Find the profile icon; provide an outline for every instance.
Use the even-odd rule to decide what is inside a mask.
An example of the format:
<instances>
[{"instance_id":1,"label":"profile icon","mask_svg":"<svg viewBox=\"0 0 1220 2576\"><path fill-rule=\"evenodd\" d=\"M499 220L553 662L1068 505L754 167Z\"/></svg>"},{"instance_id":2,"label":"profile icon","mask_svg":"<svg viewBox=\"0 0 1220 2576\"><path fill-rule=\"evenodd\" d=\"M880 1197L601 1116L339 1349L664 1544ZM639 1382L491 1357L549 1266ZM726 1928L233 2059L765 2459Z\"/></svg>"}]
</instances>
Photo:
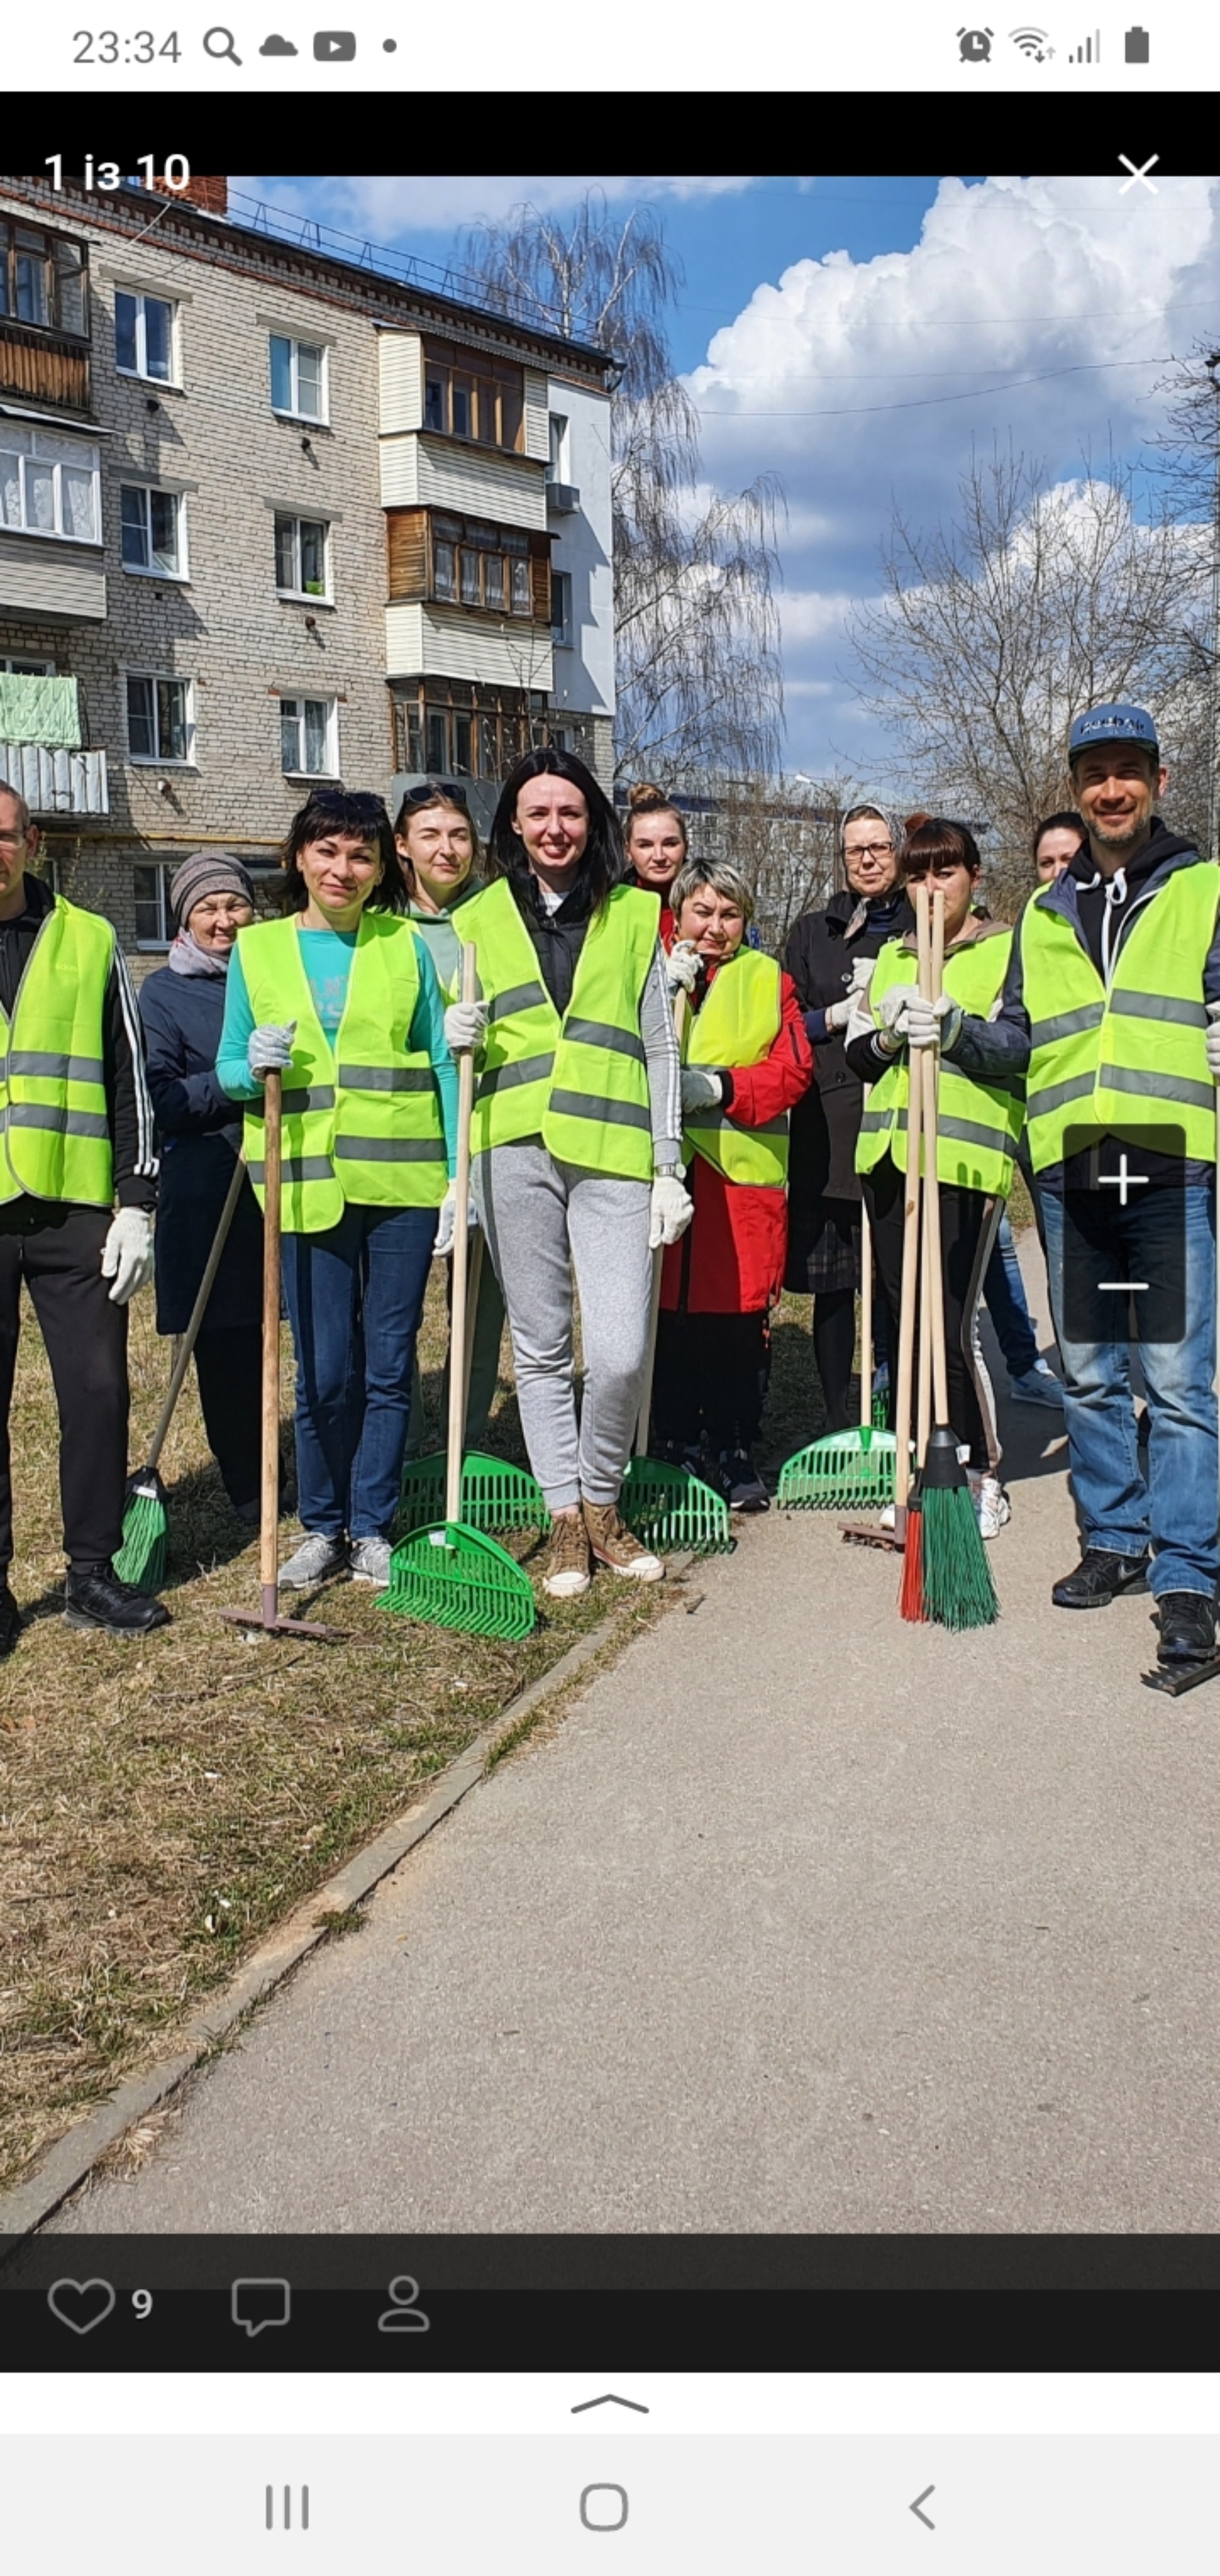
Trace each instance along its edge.
<instances>
[{"instance_id":1,"label":"profile icon","mask_svg":"<svg viewBox=\"0 0 1220 2576\"><path fill-rule=\"evenodd\" d=\"M418 2305L419 2290L417 2281L410 2276L402 2275L392 2279L387 2290L392 2305L378 2319L378 2329L384 2333L416 2333L429 2330L430 2320Z\"/></svg>"}]
</instances>

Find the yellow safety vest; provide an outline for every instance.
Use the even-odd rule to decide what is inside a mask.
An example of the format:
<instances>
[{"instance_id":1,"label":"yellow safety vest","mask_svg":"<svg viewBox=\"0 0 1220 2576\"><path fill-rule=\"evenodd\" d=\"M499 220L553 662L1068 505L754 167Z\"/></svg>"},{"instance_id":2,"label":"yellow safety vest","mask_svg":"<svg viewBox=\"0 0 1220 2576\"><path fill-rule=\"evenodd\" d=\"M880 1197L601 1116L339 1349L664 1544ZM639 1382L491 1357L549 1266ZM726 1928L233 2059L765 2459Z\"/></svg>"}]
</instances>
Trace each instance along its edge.
<instances>
[{"instance_id":1,"label":"yellow safety vest","mask_svg":"<svg viewBox=\"0 0 1220 2576\"><path fill-rule=\"evenodd\" d=\"M683 1036L683 1059L690 1064L731 1069L759 1064L769 1054L781 1027L781 971L777 961L743 945L715 973L699 1011L687 1015ZM787 1180L789 1119L787 1111L757 1127L735 1125L730 1111L714 1106L684 1113L684 1148L687 1158L699 1154L734 1183L783 1187Z\"/></svg>"},{"instance_id":2,"label":"yellow safety vest","mask_svg":"<svg viewBox=\"0 0 1220 2576\"><path fill-rule=\"evenodd\" d=\"M19 984L11 1020L0 1011L0 1124L5 1153L0 1174L0 1203L25 1194L47 1202L113 1205L112 1145L104 1082L104 1003L114 956L115 932L111 923L58 897L39 930Z\"/></svg>"},{"instance_id":3,"label":"yellow safety vest","mask_svg":"<svg viewBox=\"0 0 1220 2576\"><path fill-rule=\"evenodd\" d=\"M332 1046L321 1026L305 971L296 917L251 925L237 933L242 971L256 1024L296 1024L291 1064L284 1078L281 1222L287 1232L314 1233L336 1226L347 1202L378 1206L439 1206L447 1188L447 1158L439 1093L429 1054L406 1051L420 986L417 943L409 922L389 913L366 911L360 920L342 1018ZM259 1202L263 1204L264 1113L261 1099L246 1105L244 1135L249 1171Z\"/></svg>"},{"instance_id":4,"label":"yellow safety vest","mask_svg":"<svg viewBox=\"0 0 1220 2576\"><path fill-rule=\"evenodd\" d=\"M1078 1147L1108 1132L1137 1141L1152 1126L1179 1130L1185 1157L1213 1162L1216 1150L1215 1087L1207 1066L1202 972L1215 935L1220 898L1220 870L1208 860L1176 868L1156 892L1134 907L1107 987L1071 922L1035 895L1025 907L1020 928L1024 1002L1031 1023L1031 1055L1027 1077L1028 1130L1033 1168L1040 1171L1064 1159L1066 1132L1076 1130Z\"/></svg>"},{"instance_id":5,"label":"yellow safety vest","mask_svg":"<svg viewBox=\"0 0 1220 2576\"><path fill-rule=\"evenodd\" d=\"M537 956L508 881L501 878L462 908L458 925L461 938L476 945L480 992L490 1005L489 1027L478 1073L473 1129L474 1152L539 1135L554 1158L615 1177L651 1180L653 1167L650 1096L638 1015L643 991L656 950L659 913L658 896L616 886L590 921L578 959L570 1002L561 1019L540 977Z\"/></svg>"},{"instance_id":6,"label":"yellow safety vest","mask_svg":"<svg viewBox=\"0 0 1220 2576\"><path fill-rule=\"evenodd\" d=\"M939 1074L937 1175L941 1183L1006 1197L1011 1187L1015 1149L1022 1130L1025 1103L1017 1092L960 1071L949 1057L942 1057ZM909 1093L909 1057L905 1050L874 1085L862 1116L855 1168L869 1172L887 1152L900 1170L906 1170L906 1116ZM943 989L971 1015L986 1018L1004 986L1013 934L1007 931L965 943L945 959ZM893 984L915 985L918 971L916 953L900 941L890 941L880 951L869 990L875 1016L880 1026L879 1002Z\"/></svg>"}]
</instances>

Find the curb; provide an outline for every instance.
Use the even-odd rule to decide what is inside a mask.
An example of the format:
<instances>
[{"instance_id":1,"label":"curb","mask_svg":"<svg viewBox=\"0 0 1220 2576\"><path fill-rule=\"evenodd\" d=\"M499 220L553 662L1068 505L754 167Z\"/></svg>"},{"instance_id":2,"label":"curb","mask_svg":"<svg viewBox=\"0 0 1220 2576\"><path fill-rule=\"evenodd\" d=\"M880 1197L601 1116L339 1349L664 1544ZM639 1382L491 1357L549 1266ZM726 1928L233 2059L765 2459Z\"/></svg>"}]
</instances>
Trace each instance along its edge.
<instances>
[{"instance_id":1,"label":"curb","mask_svg":"<svg viewBox=\"0 0 1220 2576\"><path fill-rule=\"evenodd\" d=\"M0 2200L0 2242L32 2235L90 2175L97 2162L139 2120L164 2103L252 2009L277 1989L299 1964L333 1935L334 1917L352 1913L419 1843L439 1825L486 1775L487 1761L507 1733L595 1658L619 1631L622 1611L616 1610L578 1641L547 1672L516 1695L444 1773L434 1789L385 1828L258 1947L214 2002L189 2025L175 2053L126 2083L57 2141L26 2181ZM697 1559L691 1551L670 1558L669 1581L681 1583Z\"/></svg>"}]
</instances>

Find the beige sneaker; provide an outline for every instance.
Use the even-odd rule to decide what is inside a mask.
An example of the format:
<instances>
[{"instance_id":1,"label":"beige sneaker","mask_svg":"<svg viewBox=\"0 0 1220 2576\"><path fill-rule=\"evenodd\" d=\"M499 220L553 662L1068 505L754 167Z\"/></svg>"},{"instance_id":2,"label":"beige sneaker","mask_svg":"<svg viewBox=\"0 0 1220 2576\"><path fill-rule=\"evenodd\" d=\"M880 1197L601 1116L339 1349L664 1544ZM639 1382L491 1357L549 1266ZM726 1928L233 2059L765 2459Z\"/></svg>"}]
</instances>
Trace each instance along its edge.
<instances>
[{"instance_id":1,"label":"beige sneaker","mask_svg":"<svg viewBox=\"0 0 1220 2576\"><path fill-rule=\"evenodd\" d=\"M661 1580L666 1572L663 1560L646 1550L623 1523L615 1504L595 1505L586 1499L583 1504L584 1521L593 1558L606 1565L616 1574L649 1583Z\"/></svg>"},{"instance_id":2,"label":"beige sneaker","mask_svg":"<svg viewBox=\"0 0 1220 2576\"><path fill-rule=\"evenodd\" d=\"M549 1596L559 1599L577 1598L590 1588L591 1576L589 1541L583 1520L578 1516L556 1516L552 1526L552 1537L542 1578L543 1589Z\"/></svg>"}]
</instances>

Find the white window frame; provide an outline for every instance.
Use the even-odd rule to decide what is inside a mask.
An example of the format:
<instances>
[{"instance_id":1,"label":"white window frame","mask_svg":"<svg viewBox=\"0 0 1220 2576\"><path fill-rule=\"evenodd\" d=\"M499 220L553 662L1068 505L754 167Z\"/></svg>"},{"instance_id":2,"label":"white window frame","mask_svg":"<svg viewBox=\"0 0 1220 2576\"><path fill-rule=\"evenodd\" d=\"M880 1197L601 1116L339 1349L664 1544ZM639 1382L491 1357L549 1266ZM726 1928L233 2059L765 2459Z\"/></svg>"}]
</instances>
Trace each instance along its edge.
<instances>
[{"instance_id":1,"label":"white window frame","mask_svg":"<svg viewBox=\"0 0 1220 2576\"><path fill-rule=\"evenodd\" d=\"M286 777L336 780L341 776L338 753L338 699L307 690L281 692L279 700L281 735L281 772ZM326 707L326 738L327 765L320 769L310 769L301 764L290 765L283 762L283 721L285 713L290 707L298 710L295 719L298 729L298 752L303 755L305 747L305 707L308 703Z\"/></svg>"},{"instance_id":2,"label":"white window frame","mask_svg":"<svg viewBox=\"0 0 1220 2576\"><path fill-rule=\"evenodd\" d=\"M548 414L548 456L545 475L546 482L567 483L571 479L568 472L570 423L569 416L553 411Z\"/></svg>"},{"instance_id":3,"label":"white window frame","mask_svg":"<svg viewBox=\"0 0 1220 2576\"><path fill-rule=\"evenodd\" d=\"M129 380L180 387L179 342L179 325L180 307L172 296L120 284L116 289L115 326L116 372ZM147 305L154 302L165 306L169 314L169 373L166 377L151 375L145 362L147 354ZM136 304L136 364L134 368L124 366L117 357L117 297L121 293Z\"/></svg>"},{"instance_id":4,"label":"white window frame","mask_svg":"<svg viewBox=\"0 0 1220 2576\"><path fill-rule=\"evenodd\" d=\"M307 425L329 426L329 346L324 342L301 340L290 332L270 332L268 340L268 364L271 377L272 411L277 418L299 420ZM317 413L305 413L299 407L299 353L303 347L316 352L320 359L319 387L321 407ZM274 380L272 370L271 343L277 340L284 342L290 351L290 390L292 399L287 410L274 402Z\"/></svg>"},{"instance_id":5,"label":"white window frame","mask_svg":"<svg viewBox=\"0 0 1220 2576\"><path fill-rule=\"evenodd\" d=\"M571 648L573 636L573 589L571 573L551 564L551 632L553 649ZM566 601L565 612L561 622L555 618L556 589L561 584L559 596Z\"/></svg>"},{"instance_id":6,"label":"white window frame","mask_svg":"<svg viewBox=\"0 0 1220 2576\"><path fill-rule=\"evenodd\" d=\"M333 605L333 583L330 521L320 514L286 510L274 512L273 543L278 549L279 532L284 523L290 524L294 531L294 555L296 568L299 576L301 559L301 544L300 531L303 523L321 527L323 534L323 588L319 593L296 587L286 588L279 583L277 565L276 594L281 598L317 605Z\"/></svg>"},{"instance_id":7,"label":"white window frame","mask_svg":"<svg viewBox=\"0 0 1220 2576\"><path fill-rule=\"evenodd\" d=\"M0 670L7 674L35 676L56 676L56 665L52 658L32 655L17 655L1 654L0 659Z\"/></svg>"},{"instance_id":8,"label":"white window frame","mask_svg":"<svg viewBox=\"0 0 1220 2576\"><path fill-rule=\"evenodd\" d=\"M176 862L144 859L136 862L133 868L133 907L135 902L134 881L136 868L147 868L155 872L158 883L158 906L163 928L161 935L152 939L136 937L134 942L137 953L165 953L171 947L174 935L171 906L169 900L169 884Z\"/></svg>"},{"instance_id":9,"label":"white window frame","mask_svg":"<svg viewBox=\"0 0 1220 2576\"><path fill-rule=\"evenodd\" d=\"M195 680L181 674L128 665L122 672L124 715L128 760L134 765L146 768L193 770L196 766ZM131 744L129 685L133 680L152 683L154 691L153 706L156 711L155 689L158 683L169 683L183 688L185 695L185 722L187 750L183 758L162 754L159 749L153 753L136 753Z\"/></svg>"},{"instance_id":10,"label":"white window frame","mask_svg":"<svg viewBox=\"0 0 1220 2576\"><path fill-rule=\"evenodd\" d=\"M78 448L63 432L53 431L11 417L0 423L0 447L15 455L18 461L18 483L22 506L22 523L16 526L0 516L0 532L34 538L50 543L98 546L102 544L100 447L82 440ZM64 456L54 454L55 447L69 445L75 458L79 454L80 470L92 476L93 534L86 538L64 525L62 479ZM39 463L51 466L56 524L51 527L39 526L26 518L26 468ZM29 438L29 449L10 442ZM52 453L38 454L50 446Z\"/></svg>"},{"instance_id":11,"label":"white window frame","mask_svg":"<svg viewBox=\"0 0 1220 2576\"><path fill-rule=\"evenodd\" d=\"M120 483L120 558L123 571L135 577L163 582L185 583L190 579L187 557L185 496L160 485L137 482ZM149 506L154 493L174 504L178 566L173 572L159 568L151 562L146 565L134 565L127 562L123 552L123 525L122 512L123 494L128 491L141 493ZM146 505L146 530L151 556L151 507Z\"/></svg>"}]
</instances>

